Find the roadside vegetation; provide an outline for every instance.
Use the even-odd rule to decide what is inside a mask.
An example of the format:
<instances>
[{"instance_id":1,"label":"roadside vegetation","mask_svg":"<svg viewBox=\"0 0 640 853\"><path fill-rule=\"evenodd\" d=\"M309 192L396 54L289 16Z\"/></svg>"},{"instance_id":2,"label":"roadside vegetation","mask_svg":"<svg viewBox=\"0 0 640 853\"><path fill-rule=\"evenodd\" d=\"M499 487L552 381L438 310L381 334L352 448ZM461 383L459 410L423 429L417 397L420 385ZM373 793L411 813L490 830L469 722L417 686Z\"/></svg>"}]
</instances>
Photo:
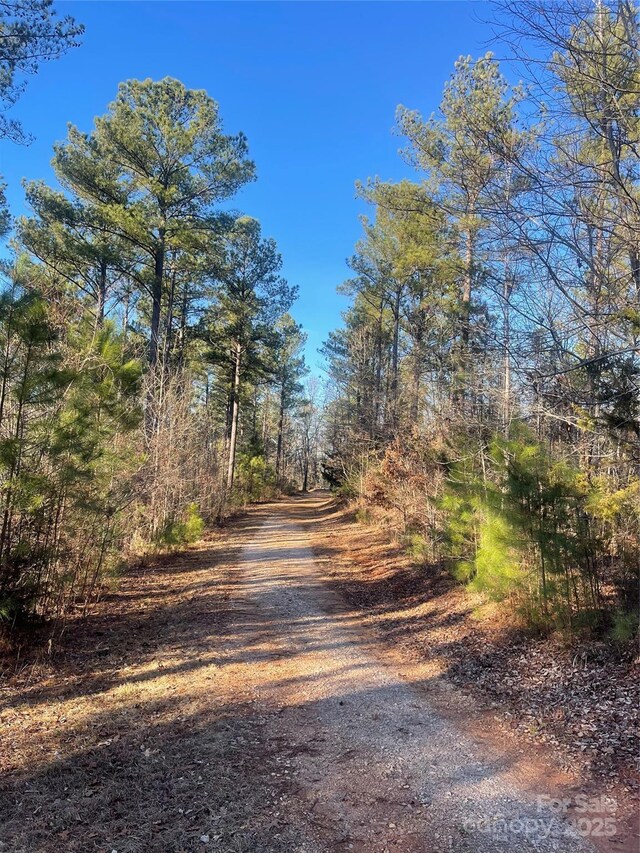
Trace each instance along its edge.
<instances>
[{"instance_id":1,"label":"roadside vegetation","mask_svg":"<svg viewBox=\"0 0 640 853\"><path fill-rule=\"evenodd\" d=\"M372 206L350 264L353 275L342 287L352 300L341 327L324 345L334 390L327 414L328 455L324 472L337 491L357 503L360 515L389 529L418 562L446 567L459 581L510 613L513 623L543 634L550 631L627 643L637 631L640 538L640 302L640 229L639 158L640 57L637 8L623 1L597 4L519 2L498 4L496 25L501 45L509 45L523 83L512 87L493 54L458 59L437 112L425 118L409 106L397 108L397 132L404 140L403 156L416 170L415 180L391 184L376 178L359 185L360 196Z\"/></svg>"},{"instance_id":2,"label":"roadside vegetation","mask_svg":"<svg viewBox=\"0 0 640 853\"><path fill-rule=\"evenodd\" d=\"M304 333L289 313L298 289L281 276L282 261L274 240L262 234L259 221L230 207L238 190L257 176L243 133L225 133L218 105L206 92L186 89L177 79L125 81L92 128L69 127L66 141L54 146L52 163L58 183L24 182L31 214L13 221L5 208L2 221L14 255L3 266L4 285L0 301L0 627L66 615L71 608L86 608L102 585L131 555L178 546L198 538L204 527L249 501L258 501L290 488L294 479L305 487L318 479L318 391L311 382L305 390ZM58 21L49 1L31 0L2 7L3 28L17 27L42 61L74 47L83 29L70 19ZM7 75L37 71L36 61L8 55L12 42L2 35ZM16 139L25 131L9 123L3 133ZM10 104L21 83L16 77L14 90L1 93Z\"/></svg>"},{"instance_id":3,"label":"roadside vegetation","mask_svg":"<svg viewBox=\"0 0 640 853\"><path fill-rule=\"evenodd\" d=\"M25 211L9 211L0 179L0 583L0 724L8 748L0 751L1 851L289 851L301 849L450 850L582 849L578 836L523 837L536 794L616 794L617 850L637 849L639 691L637 646L640 573L640 35L638 5L628 0L497 0L481 9L492 16L500 53L459 57L432 116L399 105L396 128L409 177L394 183L375 177L356 185L366 216L341 289L349 306L322 348L327 375L315 377L305 362L306 334L294 316L298 283L287 280L277 244L238 199L259 174L244 133L223 123L224 105L173 78L124 80L88 127L68 126L67 137L53 146L51 181L24 180ZM84 28L71 17L58 18L51 0L0 2L0 142L28 142L28 130L6 117L32 73L80 44Z\"/></svg>"}]
</instances>

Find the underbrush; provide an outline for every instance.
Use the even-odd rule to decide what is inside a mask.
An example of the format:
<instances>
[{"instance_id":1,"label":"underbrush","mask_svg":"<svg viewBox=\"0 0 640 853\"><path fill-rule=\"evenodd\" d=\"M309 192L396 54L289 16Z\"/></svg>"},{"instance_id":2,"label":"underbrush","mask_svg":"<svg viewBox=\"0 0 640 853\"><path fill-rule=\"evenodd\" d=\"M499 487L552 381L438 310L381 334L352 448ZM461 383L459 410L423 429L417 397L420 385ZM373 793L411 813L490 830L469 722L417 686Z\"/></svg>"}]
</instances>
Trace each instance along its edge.
<instances>
[{"instance_id":1,"label":"underbrush","mask_svg":"<svg viewBox=\"0 0 640 853\"><path fill-rule=\"evenodd\" d=\"M160 550L175 549L197 541L201 538L205 528L205 522L199 511L197 504L193 502L187 506L182 517L175 519L169 519L153 539L152 545L154 549Z\"/></svg>"},{"instance_id":2,"label":"underbrush","mask_svg":"<svg viewBox=\"0 0 640 853\"><path fill-rule=\"evenodd\" d=\"M571 459L558 458L523 426L509 439L494 434L480 449L428 436L414 436L411 442L392 445L382 455L372 455L341 487L339 494L357 494L356 520L384 528L416 565L445 564L454 578L476 597L499 604L504 615L533 634L559 633L564 636L627 643L638 633L638 573L637 554L640 547L640 488L635 480L623 486L601 474L589 479Z\"/></svg>"}]
</instances>

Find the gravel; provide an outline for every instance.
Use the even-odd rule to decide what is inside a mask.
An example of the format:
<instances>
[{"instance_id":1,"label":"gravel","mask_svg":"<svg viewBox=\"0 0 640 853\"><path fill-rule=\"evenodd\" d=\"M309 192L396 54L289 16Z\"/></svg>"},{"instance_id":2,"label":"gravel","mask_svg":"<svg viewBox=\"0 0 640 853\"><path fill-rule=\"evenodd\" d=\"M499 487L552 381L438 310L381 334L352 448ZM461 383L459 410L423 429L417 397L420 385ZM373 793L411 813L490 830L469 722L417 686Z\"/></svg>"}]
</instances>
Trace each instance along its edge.
<instances>
[{"instance_id":1,"label":"gravel","mask_svg":"<svg viewBox=\"0 0 640 853\"><path fill-rule=\"evenodd\" d=\"M325 587L303 523L286 514L270 516L256 527L240 555L237 593L243 602L243 623L235 638L235 650L246 665L252 696L268 720L268 736L282 743L282 774L290 782L279 816L287 827L290 851L354 850L359 851L473 851L477 853L526 851L584 853L595 849L553 805L554 791L522 783L508 756L490 756L429 701L429 684L414 683L381 656L353 613Z\"/></svg>"}]
</instances>

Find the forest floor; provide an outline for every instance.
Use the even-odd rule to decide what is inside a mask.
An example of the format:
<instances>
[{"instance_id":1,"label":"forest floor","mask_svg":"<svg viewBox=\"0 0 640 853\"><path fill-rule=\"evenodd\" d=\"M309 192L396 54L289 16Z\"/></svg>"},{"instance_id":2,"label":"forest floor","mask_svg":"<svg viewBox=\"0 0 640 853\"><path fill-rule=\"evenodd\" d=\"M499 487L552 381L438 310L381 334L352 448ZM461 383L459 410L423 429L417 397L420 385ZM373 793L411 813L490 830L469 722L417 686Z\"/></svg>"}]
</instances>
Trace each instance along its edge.
<instances>
[{"instance_id":1,"label":"forest floor","mask_svg":"<svg viewBox=\"0 0 640 853\"><path fill-rule=\"evenodd\" d=\"M5 853L128 853L338 851L425 853L481 853L637 851L639 830L632 820L634 781L610 756L626 758L627 740L613 726L613 750L605 762L580 762L563 739L560 716L546 743L516 722L538 719L535 697L526 713L525 694L559 675L540 672L518 692L521 643L513 654L510 692L494 692L485 671L505 666L496 634L480 652L464 637L461 594L436 573L417 581L412 565L376 531L356 524L322 492L257 507L187 551L152 560L129 571L88 617L72 620L54 655L6 667L0 686L0 852ZM530 669L550 666L539 649ZM601 752L591 744L577 752ZM625 680L621 703L630 696Z\"/></svg>"}]
</instances>

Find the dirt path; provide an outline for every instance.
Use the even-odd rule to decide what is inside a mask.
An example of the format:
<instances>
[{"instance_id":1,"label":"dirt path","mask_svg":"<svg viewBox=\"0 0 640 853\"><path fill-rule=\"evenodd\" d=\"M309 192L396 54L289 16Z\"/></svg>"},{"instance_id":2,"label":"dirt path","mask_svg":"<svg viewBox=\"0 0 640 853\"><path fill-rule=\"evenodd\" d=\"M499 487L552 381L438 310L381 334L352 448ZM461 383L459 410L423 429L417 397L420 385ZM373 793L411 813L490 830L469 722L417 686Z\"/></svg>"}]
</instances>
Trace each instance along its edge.
<instances>
[{"instance_id":1,"label":"dirt path","mask_svg":"<svg viewBox=\"0 0 640 853\"><path fill-rule=\"evenodd\" d=\"M434 709L429 700L428 689L410 670L397 668L381 656L352 613L324 587L304 525L309 522L308 511L323 498L313 497L286 507L264 520L240 555L241 580L239 587L246 619L237 645L244 669L237 674L259 706L280 711L272 736L287 742L287 752L294 756L281 771L291 777L295 800L289 815L300 831L295 849L306 850L498 851L537 850L587 851L592 847L573 835L570 827L538 804L548 791L521 784L508 761L496 754L490 762L469 738Z\"/></svg>"},{"instance_id":2,"label":"dirt path","mask_svg":"<svg viewBox=\"0 0 640 853\"><path fill-rule=\"evenodd\" d=\"M353 612L326 586L309 544L309 528L327 496L317 494L258 509L232 532L129 578L89 625L79 625L59 668L35 688L13 681L5 692L0 722L3 731L0 851L155 853L174 851L310 851L438 851L587 853L594 850L548 802L560 790L508 754L475 740L444 708L441 687L383 651Z\"/></svg>"}]
</instances>

